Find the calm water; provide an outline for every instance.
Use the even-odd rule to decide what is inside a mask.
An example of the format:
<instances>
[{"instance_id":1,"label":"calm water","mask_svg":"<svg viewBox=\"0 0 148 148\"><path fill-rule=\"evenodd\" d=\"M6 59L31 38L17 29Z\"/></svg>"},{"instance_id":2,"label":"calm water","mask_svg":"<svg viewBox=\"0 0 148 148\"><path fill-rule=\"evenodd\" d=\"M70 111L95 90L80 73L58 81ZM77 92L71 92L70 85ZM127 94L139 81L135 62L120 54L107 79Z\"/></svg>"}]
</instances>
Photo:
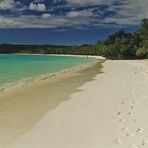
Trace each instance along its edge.
<instances>
[{"instance_id":1,"label":"calm water","mask_svg":"<svg viewBox=\"0 0 148 148\"><path fill-rule=\"evenodd\" d=\"M84 63L95 60L90 58L90 59L78 57L59 56L55 56L37 55L17 55L13 54L9 55L4 54L0 54L0 86L17 81L18 80L24 79L32 77L39 76L43 74L46 74L59 71L63 69L78 65Z\"/></svg>"}]
</instances>

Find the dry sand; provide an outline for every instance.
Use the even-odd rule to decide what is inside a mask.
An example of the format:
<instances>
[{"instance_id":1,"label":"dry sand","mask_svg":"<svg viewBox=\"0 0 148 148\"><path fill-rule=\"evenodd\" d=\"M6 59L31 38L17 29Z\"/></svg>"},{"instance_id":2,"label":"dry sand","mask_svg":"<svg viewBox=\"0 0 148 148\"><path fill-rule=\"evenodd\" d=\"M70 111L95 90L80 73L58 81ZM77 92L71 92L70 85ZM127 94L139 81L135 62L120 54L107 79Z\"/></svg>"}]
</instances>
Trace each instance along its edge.
<instances>
[{"instance_id":1,"label":"dry sand","mask_svg":"<svg viewBox=\"0 0 148 148\"><path fill-rule=\"evenodd\" d=\"M89 82L79 85L79 91L73 93L68 97L70 98L60 103L53 109L49 111L44 114L41 119L32 126L29 131L20 136L10 143L9 148L148 148L148 72L148 60L134 61L136 60L128 61L114 61L108 60L103 64L104 68L102 69L103 73L99 74L95 73L90 75L95 79L89 78ZM46 92L45 95L51 95ZM32 92L35 93L35 90Z\"/></svg>"}]
</instances>

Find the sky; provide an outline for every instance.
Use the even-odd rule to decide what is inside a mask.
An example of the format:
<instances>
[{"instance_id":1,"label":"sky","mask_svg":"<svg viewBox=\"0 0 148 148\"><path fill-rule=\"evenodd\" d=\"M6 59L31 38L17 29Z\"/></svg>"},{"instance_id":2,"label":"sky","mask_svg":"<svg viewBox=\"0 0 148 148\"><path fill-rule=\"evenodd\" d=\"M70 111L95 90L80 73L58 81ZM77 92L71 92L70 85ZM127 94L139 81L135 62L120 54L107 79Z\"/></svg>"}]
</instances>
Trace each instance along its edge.
<instances>
[{"instance_id":1,"label":"sky","mask_svg":"<svg viewBox=\"0 0 148 148\"><path fill-rule=\"evenodd\" d=\"M148 0L0 0L0 42L16 43L21 44L21 43L28 44L53 44L72 45L76 45L88 43L95 43L99 39L104 39L109 35L119 30L124 29L128 32L132 32L138 28L141 19L148 18Z\"/></svg>"}]
</instances>

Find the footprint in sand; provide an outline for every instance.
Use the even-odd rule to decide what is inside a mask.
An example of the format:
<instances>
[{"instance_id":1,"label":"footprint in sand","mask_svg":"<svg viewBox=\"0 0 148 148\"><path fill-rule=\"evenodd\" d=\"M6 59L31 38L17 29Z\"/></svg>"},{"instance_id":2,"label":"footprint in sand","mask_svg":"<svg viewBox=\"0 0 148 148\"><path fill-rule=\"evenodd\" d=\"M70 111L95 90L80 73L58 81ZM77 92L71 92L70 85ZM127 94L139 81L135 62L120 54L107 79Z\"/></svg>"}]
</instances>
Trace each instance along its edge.
<instances>
[{"instance_id":1,"label":"footprint in sand","mask_svg":"<svg viewBox=\"0 0 148 148\"><path fill-rule=\"evenodd\" d=\"M143 132L143 128L140 128L136 130L136 133L142 133Z\"/></svg>"},{"instance_id":2,"label":"footprint in sand","mask_svg":"<svg viewBox=\"0 0 148 148\"><path fill-rule=\"evenodd\" d=\"M125 119L121 118L117 121L124 123L125 121Z\"/></svg>"},{"instance_id":3,"label":"footprint in sand","mask_svg":"<svg viewBox=\"0 0 148 148\"><path fill-rule=\"evenodd\" d=\"M123 101L122 100L121 105L124 105L126 103Z\"/></svg>"},{"instance_id":4,"label":"footprint in sand","mask_svg":"<svg viewBox=\"0 0 148 148\"><path fill-rule=\"evenodd\" d=\"M121 115L121 112L118 112L117 115Z\"/></svg>"},{"instance_id":5,"label":"footprint in sand","mask_svg":"<svg viewBox=\"0 0 148 148\"><path fill-rule=\"evenodd\" d=\"M120 139L116 139L114 140L115 144L121 145L122 144L122 140Z\"/></svg>"},{"instance_id":6,"label":"footprint in sand","mask_svg":"<svg viewBox=\"0 0 148 148\"><path fill-rule=\"evenodd\" d=\"M132 115L131 111L130 113L129 111L128 115Z\"/></svg>"},{"instance_id":7,"label":"footprint in sand","mask_svg":"<svg viewBox=\"0 0 148 148\"><path fill-rule=\"evenodd\" d=\"M142 140L142 144L143 146L148 145L148 141L146 140Z\"/></svg>"},{"instance_id":8,"label":"footprint in sand","mask_svg":"<svg viewBox=\"0 0 148 148\"><path fill-rule=\"evenodd\" d=\"M126 137L130 137L134 136L134 134L130 132L129 132L125 134Z\"/></svg>"},{"instance_id":9,"label":"footprint in sand","mask_svg":"<svg viewBox=\"0 0 148 148\"><path fill-rule=\"evenodd\" d=\"M128 127L124 127L120 130L123 132L126 132L130 129Z\"/></svg>"},{"instance_id":10,"label":"footprint in sand","mask_svg":"<svg viewBox=\"0 0 148 148\"><path fill-rule=\"evenodd\" d=\"M135 119L133 119L133 122L136 124L140 122L139 120Z\"/></svg>"}]
</instances>

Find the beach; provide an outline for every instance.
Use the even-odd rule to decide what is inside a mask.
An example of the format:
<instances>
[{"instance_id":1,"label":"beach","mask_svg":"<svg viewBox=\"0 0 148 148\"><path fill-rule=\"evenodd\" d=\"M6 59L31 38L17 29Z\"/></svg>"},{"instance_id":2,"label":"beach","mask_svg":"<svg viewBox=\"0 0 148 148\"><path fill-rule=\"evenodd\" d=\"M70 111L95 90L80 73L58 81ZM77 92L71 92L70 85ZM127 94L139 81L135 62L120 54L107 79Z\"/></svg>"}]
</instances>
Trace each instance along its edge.
<instances>
[{"instance_id":1,"label":"beach","mask_svg":"<svg viewBox=\"0 0 148 148\"><path fill-rule=\"evenodd\" d=\"M58 72L47 75L42 76L31 80L19 82L18 84L7 88L0 92L0 147L5 147L15 139L33 128L37 122L41 120L44 115L49 111L55 109L58 105L67 100L70 99L70 94L80 90L77 89L86 82L91 81L96 74L100 72L100 61L96 60L95 61L78 65L73 67L62 70Z\"/></svg>"},{"instance_id":2,"label":"beach","mask_svg":"<svg viewBox=\"0 0 148 148\"><path fill-rule=\"evenodd\" d=\"M96 63L94 63L81 71L71 72L59 77L54 80L50 81L50 86L48 78L31 85L22 88L10 90L1 95L1 114L0 131L0 147L15 148L93 148L148 148L148 142L148 96L148 60L106 60L102 65L102 67ZM50 101L48 100L49 96L52 96Z\"/></svg>"}]
</instances>

